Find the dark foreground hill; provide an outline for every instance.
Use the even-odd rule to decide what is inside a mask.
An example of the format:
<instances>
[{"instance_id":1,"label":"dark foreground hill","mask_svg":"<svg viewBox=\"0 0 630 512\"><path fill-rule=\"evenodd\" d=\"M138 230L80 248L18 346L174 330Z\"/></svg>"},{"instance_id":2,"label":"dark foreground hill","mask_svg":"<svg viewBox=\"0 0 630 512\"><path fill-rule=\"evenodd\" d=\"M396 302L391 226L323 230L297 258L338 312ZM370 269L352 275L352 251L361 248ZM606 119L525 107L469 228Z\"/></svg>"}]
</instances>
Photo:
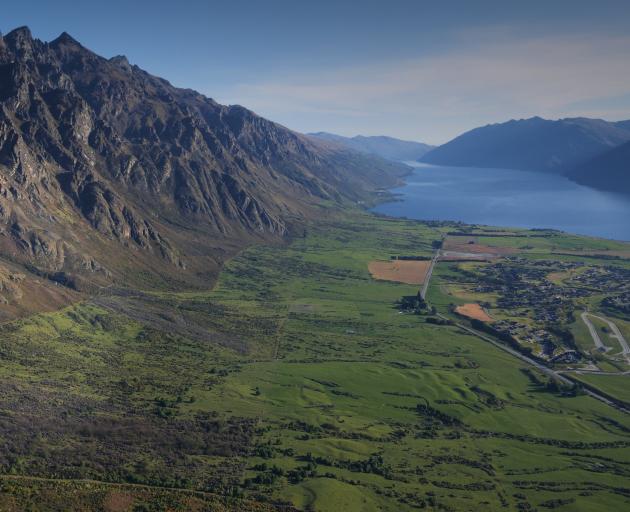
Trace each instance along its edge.
<instances>
[{"instance_id":1,"label":"dark foreground hill","mask_svg":"<svg viewBox=\"0 0 630 512\"><path fill-rule=\"evenodd\" d=\"M630 141L630 129L627 122L613 123L598 119L574 118L553 121L536 117L528 119L510 121L505 123L489 125L474 129L433 150L420 159L424 162L439 165L504 168L550 172L563 172L576 166L583 162L624 143Z\"/></svg>"},{"instance_id":2,"label":"dark foreground hill","mask_svg":"<svg viewBox=\"0 0 630 512\"><path fill-rule=\"evenodd\" d=\"M191 284L212 279L222 262L251 241L277 239L288 234L296 224L314 214L316 205L323 200L338 202L365 199L373 189L393 184L407 168L370 156L320 143L260 117L241 106L224 106L194 91L177 88L131 64L123 57L103 58L90 51L66 33L49 43L36 40L25 26L0 38L0 293L5 312L14 313L24 304L56 305L70 299L74 289L132 282L146 287Z\"/></svg>"},{"instance_id":3,"label":"dark foreground hill","mask_svg":"<svg viewBox=\"0 0 630 512\"><path fill-rule=\"evenodd\" d=\"M630 141L587 161L571 170L566 174L574 181L600 189L623 193L630 194Z\"/></svg>"},{"instance_id":4,"label":"dark foreground hill","mask_svg":"<svg viewBox=\"0 0 630 512\"><path fill-rule=\"evenodd\" d=\"M354 137L347 137L325 132L309 133L308 135L315 138L334 142L354 150L376 155L390 160L399 161L413 161L417 160L433 149L434 146L418 142L402 140L385 136L366 136L358 135Z\"/></svg>"}]
</instances>

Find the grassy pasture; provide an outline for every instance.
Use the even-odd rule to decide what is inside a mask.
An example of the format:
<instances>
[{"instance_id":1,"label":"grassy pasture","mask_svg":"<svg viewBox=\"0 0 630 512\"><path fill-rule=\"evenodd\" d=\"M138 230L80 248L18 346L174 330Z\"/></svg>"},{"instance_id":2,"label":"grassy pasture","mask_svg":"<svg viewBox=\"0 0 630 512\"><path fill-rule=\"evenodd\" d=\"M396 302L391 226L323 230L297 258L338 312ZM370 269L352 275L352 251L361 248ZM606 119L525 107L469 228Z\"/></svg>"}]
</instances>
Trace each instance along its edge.
<instances>
[{"instance_id":1,"label":"grassy pasture","mask_svg":"<svg viewBox=\"0 0 630 512\"><path fill-rule=\"evenodd\" d=\"M117 485L140 484L155 492L166 487L210 493L229 511L228 499L257 501L262 508L290 504L302 510L528 510L560 505L562 510L620 510L630 505L630 421L625 415L586 396L566 397L545 388L543 376L495 347L452 326L426 322L428 316L400 312L397 301L418 291L417 286L372 280L367 263L397 254L432 255L432 243L452 227L350 213L309 227L304 235L281 247L252 247L228 263L215 288L206 292L156 293L102 298L2 326L0 412L22 427L21 432L0 421L5 449L0 458L1 473L45 479L50 504L67 490L65 481L84 477ZM437 264L427 299L440 310L466 301L448 293L452 264ZM128 510L141 503L150 510L163 510L164 498L151 500L132 489ZM556 235L554 245L587 246L595 242ZM172 329L165 330L133 313L139 308L153 319L168 318ZM13 501L25 491L4 485L0 498ZM487 236L488 246L504 240ZM75 503L87 499L82 490Z\"/></svg>"}]
</instances>

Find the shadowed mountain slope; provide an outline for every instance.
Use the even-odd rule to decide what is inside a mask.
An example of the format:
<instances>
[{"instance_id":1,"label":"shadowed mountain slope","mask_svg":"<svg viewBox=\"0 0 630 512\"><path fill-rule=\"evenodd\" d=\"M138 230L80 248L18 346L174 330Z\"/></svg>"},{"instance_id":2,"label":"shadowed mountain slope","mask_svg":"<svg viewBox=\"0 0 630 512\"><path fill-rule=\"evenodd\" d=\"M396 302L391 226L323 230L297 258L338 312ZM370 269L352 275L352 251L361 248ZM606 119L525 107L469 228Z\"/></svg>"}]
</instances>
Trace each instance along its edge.
<instances>
[{"instance_id":1,"label":"shadowed mountain slope","mask_svg":"<svg viewBox=\"0 0 630 512\"><path fill-rule=\"evenodd\" d=\"M587 161L571 170L566 174L574 181L600 189L630 194L630 141Z\"/></svg>"}]
</instances>

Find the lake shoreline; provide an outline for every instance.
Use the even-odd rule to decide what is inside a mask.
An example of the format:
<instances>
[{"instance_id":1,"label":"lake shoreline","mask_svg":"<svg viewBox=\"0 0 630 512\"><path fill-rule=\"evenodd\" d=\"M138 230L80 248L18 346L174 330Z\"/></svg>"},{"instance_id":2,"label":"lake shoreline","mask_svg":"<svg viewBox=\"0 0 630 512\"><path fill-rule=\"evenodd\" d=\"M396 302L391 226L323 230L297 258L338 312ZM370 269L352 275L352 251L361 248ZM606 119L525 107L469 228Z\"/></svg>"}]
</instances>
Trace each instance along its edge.
<instances>
[{"instance_id":1,"label":"lake shoreline","mask_svg":"<svg viewBox=\"0 0 630 512\"><path fill-rule=\"evenodd\" d=\"M402 162L414 168L412 172L403 178L406 184L388 189L392 198L370 208L371 212L395 217L429 221L450 222L529 229L552 229L572 234L619 241L630 241L630 223L623 220L630 218L630 198L622 195L595 189L576 183L563 176L522 170L437 166L412 162Z\"/></svg>"}]
</instances>

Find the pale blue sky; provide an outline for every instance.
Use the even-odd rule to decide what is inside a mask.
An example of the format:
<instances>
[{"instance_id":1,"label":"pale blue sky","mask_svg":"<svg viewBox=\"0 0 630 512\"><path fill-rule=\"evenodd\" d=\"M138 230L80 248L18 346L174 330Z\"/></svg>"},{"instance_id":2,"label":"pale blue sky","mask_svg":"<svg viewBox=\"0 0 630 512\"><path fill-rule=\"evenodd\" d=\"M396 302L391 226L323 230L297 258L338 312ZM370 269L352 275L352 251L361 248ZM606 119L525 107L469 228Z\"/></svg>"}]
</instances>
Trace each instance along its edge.
<instances>
[{"instance_id":1,"label":"pale blue sky","mask_svg":"<svg viewBox=\"0 0 630 512\"><path fill-rule=\"evenodd\" d=\"M545 0L513 1L412 1L408 0L366 1L235 0L218 2L193 0L22 1L3 6L0 28L4 33L20 25L29 25L35 37L49 41L65 30L86 46L107 57L124 53L133 63L180 86L193 88L223 103L238 103L298 131L329 131L344 134L383 134L435 143L443 142L460 132L482 124L536 115L552 118L583 115L615 119L630 119L630 1Z\"/></svg>"}]
</instances>

